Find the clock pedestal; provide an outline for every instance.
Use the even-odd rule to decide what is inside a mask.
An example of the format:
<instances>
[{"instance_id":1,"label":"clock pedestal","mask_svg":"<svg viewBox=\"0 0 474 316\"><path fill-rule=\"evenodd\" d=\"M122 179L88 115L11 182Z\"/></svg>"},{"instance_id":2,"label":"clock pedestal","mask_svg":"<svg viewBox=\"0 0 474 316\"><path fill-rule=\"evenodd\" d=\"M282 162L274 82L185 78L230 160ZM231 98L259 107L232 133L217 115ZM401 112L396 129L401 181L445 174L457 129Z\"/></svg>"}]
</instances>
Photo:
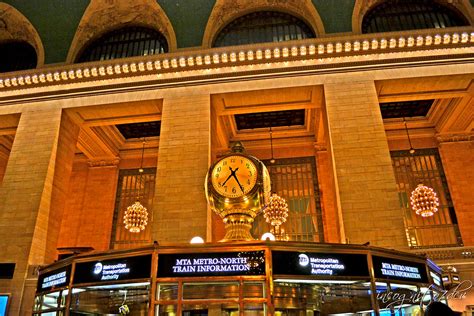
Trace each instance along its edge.
<instances>
[{"instance_id":1,"label":"clock pedestal","mask_svg":"<svg viewBox=\"0 0 474 316\"><path fill-rule=\"evenodd\" d=\"M223 221L225 225L226 234L224 238L220 242L232 241L241 240L247 241L254 240L250 232L254 220L251 216L244 214L230 214L224 217Z\"/></svg>"},{"instance_id":2,"label":"clock pedestal","mask_svg":"<svg viewBox=\"0 0 474 316\"><path fill-rule=\"evenodd\" d=\"M254 219L258 213L251 209L241 208L231 208L217 213L223 220L225 227L226 233L224 238L219 242L236 241L248 241L255 240L250 232Z\"/></svg>"}]
</instances>

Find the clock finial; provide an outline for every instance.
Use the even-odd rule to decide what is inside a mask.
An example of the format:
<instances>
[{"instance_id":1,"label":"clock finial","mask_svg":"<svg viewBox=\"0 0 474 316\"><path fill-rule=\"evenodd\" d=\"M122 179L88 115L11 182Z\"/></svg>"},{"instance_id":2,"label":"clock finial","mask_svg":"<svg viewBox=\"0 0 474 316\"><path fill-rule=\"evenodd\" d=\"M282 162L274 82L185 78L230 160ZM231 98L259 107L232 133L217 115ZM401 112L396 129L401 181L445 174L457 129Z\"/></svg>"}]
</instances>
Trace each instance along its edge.
<instances>
[{"instance_id":1,"label":"clock finial","mask_svg":"<svg viewBox=\"0 0 474 316\"><path fill-rule=\"evenodd\" d=\"M243 145L240 141L235 141L231 146L231 152L236 153L244 153L245 151L245 149Z\"/></svg>"}]
</instances>

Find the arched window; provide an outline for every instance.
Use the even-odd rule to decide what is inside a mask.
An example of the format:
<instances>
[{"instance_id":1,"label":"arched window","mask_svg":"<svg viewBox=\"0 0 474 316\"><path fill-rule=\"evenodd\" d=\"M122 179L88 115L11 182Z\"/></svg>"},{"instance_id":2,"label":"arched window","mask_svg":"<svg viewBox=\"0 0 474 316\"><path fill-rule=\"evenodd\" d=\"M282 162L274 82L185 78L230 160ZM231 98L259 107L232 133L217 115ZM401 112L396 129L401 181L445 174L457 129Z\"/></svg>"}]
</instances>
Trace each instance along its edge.
<instances>
[{"instance_id":1,"label":"arched window","mask_svg":"<svg viewBox=\"0 0 474 316\"><path fill-rule=\"evenodd\" d=\"M364 16L362 24L362 33L372 33L398 31L418 29L437 28L442 28L469 25L468 21L460 14L447 6L438 3L432 0L388 0L374 7Z\"/></svg>"},{"instance_id":2,"label":"arched window","mask_svg":"<svg viewBox=\"0 0 474 316\"><path fill-rule=\"evenodd\" d=\"M31 69L36 67L37 63L37 54L35 49L31 45L26 42L20 41L15 41L13 42L5 42L0 44L0 73L20 70Z\"/></svg>"},{"instance_id":3,"label":"arched window","mask_svg":"<svg viewBox=\"0 0 474 316\"><path fill-rule=\"evenodd\" d=\"M87 46L77 59L77 62L83 62L103 60L108 60L127 57L153 55L168 52L168 45L164 36L159 32L152 29L141 27L126 27L107 33Z\"/></svg>"},{"instance_id":4,"label":"arched window","mask_svg":"<svg viewBox=\"0 0 474 316\"><path fill-rule=\"evenodd\" d=\"M272 11L260 11L245 15L236 19L223 28L214 41L213 47L218 47L240 45L255 43L272 42L278 42L292 40L296 40L308 38L316 38L315 34L311 28L303 21L291 15L284 13Z\"/></svg>"}]
</instances>

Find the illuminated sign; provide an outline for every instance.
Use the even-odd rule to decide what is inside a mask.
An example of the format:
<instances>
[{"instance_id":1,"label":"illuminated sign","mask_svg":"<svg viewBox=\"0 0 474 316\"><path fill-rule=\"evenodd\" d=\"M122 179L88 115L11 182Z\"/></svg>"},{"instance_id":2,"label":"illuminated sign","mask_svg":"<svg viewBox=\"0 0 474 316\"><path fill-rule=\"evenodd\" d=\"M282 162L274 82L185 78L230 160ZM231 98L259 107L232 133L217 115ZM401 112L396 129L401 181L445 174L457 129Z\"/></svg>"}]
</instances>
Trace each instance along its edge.
<instances>
[{"instance_id":1,"label":"illuminated sign","mask_svg":"<svg viewBox=\"0 0 474 316\"><path fill-rule=\"evenodd\" d=\"M67 286L69 284L71 265L64 267L48 272L40 274L38 278L37 291L40 292L50 290L56 288Z\"/></svg>"},{"instance_id":2,"label":"illuminated sign","mask_svg":"<svg viewBox=\"0 0 474 316\"><path fill-rule=\"evenodd\" d=\"M44 289L50 287L56 286L58 285L62 285L66 284L66 271L65 271L58 273L48 277L44 279L42 285L41 283L41 288Z\"/></svg>"},{"instance_id":3,"label":"illuminated sign","mask_svg":"<svg viewBox=\"0 0 474 316\"><path fill-rule=\"evenodd\" d=\"M334 254L322 253L300 252L276 251L272 251L273 270L274 274L289 275L303 275L326 276L369 276L367 260L367 256L363 254Z\"/></svg>"},{"instance_id":4,"label":"illuminated sign","mask_svg":"<svg viewBox=\"0 0 474 316\"><path fill-rule=\"evenodd\" d=\"M382 267L381 271L383 275L388 276L395 276L403 278L420 279L421 279L420 270L416 267L401 265L382 262Z\"/></svg>"},{"instance_id":5,"label":"illuminated sign","mask_svg":"<svg viewBox=\"0 0 474 316\"><path fill-rule=\"evenodd\" d=\"M94 265L93 273L101 276L101 281L108 280L117 280L119 279L121 275L126 275L130 273L130 268L129 268L127 263L109 264L103 264L99 262Z\"/></svg>"},{"instance_id":6,"label":"illuminated sign","mask_svg":"<svg viewBox=\"0 0 474 316\"><path fill-rule=\"evenodd\" d=\"M434 284L440 286L442 286L441 274L440 276L439 274L435 272L430 270L430 272L429 272Z\"/></svg>"},{"instance_id":7,"label":"illuminated sign","mask_svg":"<svg viewBox=\"0 0 474 316\"><path fill-rule=\"evenodd\" d=\"M152 254L147 255L115 259L87 262L76 263L73 284L81 283L104 282L137 279L150 278L151 270L151 262Z\"/></svg>"},{"instance_id":8,"label":"illuminated sign","mask_svg":"<svg viewBox=\"0 0 474 316\"><path fill-rule=\"evenodd\" d=\"M265 274L265 268L264 251L248 251L246 252L216 253L198 254L160 254L158 257L158 277L194 276L212 276L221 275L225 276L240 275L261 275Z\"/></svg>"},{"instance_id":9,"label":"illuminated sign","mask_svg":"<svg viewBox=\"0 0 474 316\"><path fill-rule=\"evenodd\" d=\"M0 295L0 316L7 315L7 309L8 305L9 297L8 295Z\"/></svg>"},{"instance_id":10,"label":"illuminated sign","mask_svg":"<svg viewBox=\"0 0 474 316\"><path fill-rule=\"evenodd\" d=\"M426 270L426 266L424 263L420 263L403 260L389 258L376 256L373 256L374 272L376 278L381 278L394 280L419 282L428 283L427 273Z\"/></svg>"}]
</instances>

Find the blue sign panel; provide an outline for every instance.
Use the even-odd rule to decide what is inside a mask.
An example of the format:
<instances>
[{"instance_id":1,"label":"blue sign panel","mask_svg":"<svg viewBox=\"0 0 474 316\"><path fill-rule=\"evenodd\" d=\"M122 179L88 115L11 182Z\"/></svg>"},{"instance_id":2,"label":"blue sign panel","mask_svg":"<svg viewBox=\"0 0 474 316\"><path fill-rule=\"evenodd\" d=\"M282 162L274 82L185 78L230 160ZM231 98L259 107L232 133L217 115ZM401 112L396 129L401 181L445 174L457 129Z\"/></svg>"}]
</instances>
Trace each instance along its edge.
<instances>
[{"instance_id":1,"label":"blue sign panel","mask_svg":"<svg viewBox=\"0 0 474 316\"><path fill-rule=\"evenodd\" d=\"M137 256L124 258L104 260L98 260L96 261L76 263L73 284L84 283L109 282L115 281L150 278L151 274L151 268L152 254L147 255Z\"/></svg>"},{"instance_id":2,"label":"blue sign panel","mask_svg":"<svg viewBox=\"0 0 474 316\"><path fill-rule=\"evenodd\" d=\"M291 275L324 276L354 276L369 277L367 257L365 254L351 254L302 252L278 251L272 251L273 271L273 275Z\"/></svg>"}]
</instances>

